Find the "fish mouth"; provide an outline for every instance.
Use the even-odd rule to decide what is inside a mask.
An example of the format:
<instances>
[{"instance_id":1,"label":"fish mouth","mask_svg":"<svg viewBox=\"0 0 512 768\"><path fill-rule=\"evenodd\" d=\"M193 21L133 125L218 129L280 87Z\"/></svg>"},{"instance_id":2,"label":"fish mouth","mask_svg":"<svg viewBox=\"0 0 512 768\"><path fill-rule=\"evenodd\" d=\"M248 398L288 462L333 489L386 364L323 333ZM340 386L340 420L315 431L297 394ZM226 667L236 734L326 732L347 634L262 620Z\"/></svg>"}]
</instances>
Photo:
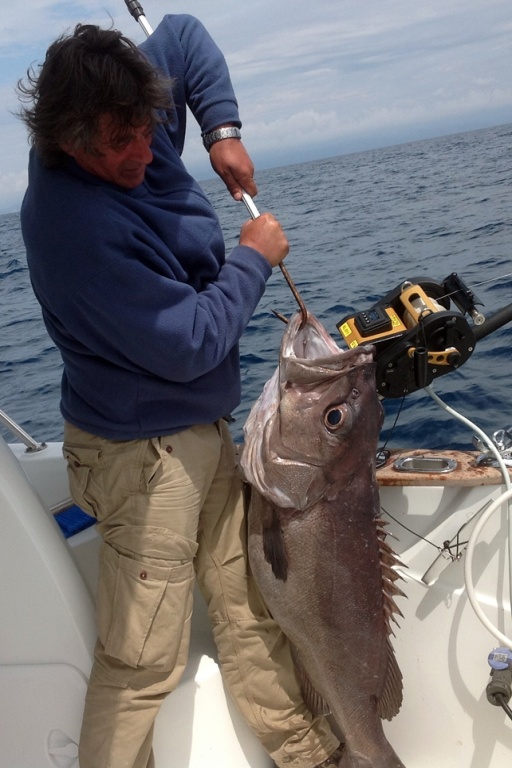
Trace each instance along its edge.
<instances>
[{"instance_id":1,"label":"fish mouth","mask_svg":"<svg viewBox=\"0 0 512 768\"><path fill-rule=\"evenodd\" d=\"M313 384L320 379L326 381L330 378L337 378L363 365L374 362L376 349L373 345L361 345L349 350L344 350L339 347L316 317L308 313L307 322L303 325L303 318L301 313L296 313L290 320L282 340L280 362L280 373L279 377L281 384L287 381Z\"/></svg>"},{"instance_id":2,"label":"fish mouth","mask_svg":"<svg viewBox=\"0 0 512 768\"><path fill-rule=\"evenodd\" d=\"M302 313L296 313L289 322L282 344L282 354L288 357L295 357L305 359L319 359L336 354L345 354L345 350L341 349L327 332L321 323L309 312L305 324Z\"/></svg>"}]
</instances>

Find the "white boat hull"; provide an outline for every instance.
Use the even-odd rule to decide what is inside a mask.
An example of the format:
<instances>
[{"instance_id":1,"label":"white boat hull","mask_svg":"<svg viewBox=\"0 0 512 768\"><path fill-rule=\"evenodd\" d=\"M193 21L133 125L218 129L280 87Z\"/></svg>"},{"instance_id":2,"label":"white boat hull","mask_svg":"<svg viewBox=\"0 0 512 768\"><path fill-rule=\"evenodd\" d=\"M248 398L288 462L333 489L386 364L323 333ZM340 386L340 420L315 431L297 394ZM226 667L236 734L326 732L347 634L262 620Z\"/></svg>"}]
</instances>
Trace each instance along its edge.
<instances>
[{"instance_id":1,"label":"white boat hull","mask_svg":"<svg viewBox=\"0 0 512 768\"><path fill-rule=\"evenodd\" d=\"M397 599L403 615L393 641L404 682L404 699L402 709L393 721L385 724L386 734L407 768L503 768L510 765L512 753L512 723L500 707L492 706L486 698L486 687L490 677L487 655L500 644L483 626L471 606L465 586L464 571L465 554L442 570L434 584L427 586L422 579L439 555L432 543L442 546L453 538L462 525L493 499L497 499L504 490L497 470L474 468L475 454L453 454L448 451L442 455L454 456L462 469L452 475L437 476L401 475L387 469L380 471L382 507L394 516L388 528L397 538L392 544L406 567L401 569L404 579L401 586L408 599ZM473 576L478 597L489 620L503 632L511 634L510 605L508 590L508 525L506 512L498 511L489 521L475 550ZM464 530L460 534L461 553L468 536ZM429 540L423 540L405 530L401 524Z\"/></svg>"}]
</instances>

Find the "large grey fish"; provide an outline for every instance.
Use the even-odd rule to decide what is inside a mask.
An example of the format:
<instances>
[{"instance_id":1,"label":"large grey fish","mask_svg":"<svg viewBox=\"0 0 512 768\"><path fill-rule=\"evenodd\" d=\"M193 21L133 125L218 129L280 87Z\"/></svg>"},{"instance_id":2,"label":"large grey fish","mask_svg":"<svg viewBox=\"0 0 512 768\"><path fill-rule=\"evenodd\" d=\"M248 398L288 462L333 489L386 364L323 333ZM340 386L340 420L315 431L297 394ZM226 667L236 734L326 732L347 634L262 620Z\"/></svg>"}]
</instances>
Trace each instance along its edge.
<instances>
[{"instance_id":1,"label":"large grey fish","mask_svg":"<svg viewBox=\"0 0 512 768\"><path fill-rule=\"evenodd\" d=\"M284 332L278 368L253 407L244 428L245 440L241 463L246 479L252 487L249 515L249 557L256 580L270 611L291 642L306 701L317 711L330 711L346 740L339 768L405 768L384 735L381 718L392 719L402 702L402 679L390 641L390 621L397 610L393 597L401 592L396 585L396 559L386 542L383 524L379 519L379 496L375 473L377 441L382 422L382 410L375 387L374 347L362 346L346 351L339 349L318 320L309 314L303 328L301 314L294 315Z\"/></svg>"}]
</instances>

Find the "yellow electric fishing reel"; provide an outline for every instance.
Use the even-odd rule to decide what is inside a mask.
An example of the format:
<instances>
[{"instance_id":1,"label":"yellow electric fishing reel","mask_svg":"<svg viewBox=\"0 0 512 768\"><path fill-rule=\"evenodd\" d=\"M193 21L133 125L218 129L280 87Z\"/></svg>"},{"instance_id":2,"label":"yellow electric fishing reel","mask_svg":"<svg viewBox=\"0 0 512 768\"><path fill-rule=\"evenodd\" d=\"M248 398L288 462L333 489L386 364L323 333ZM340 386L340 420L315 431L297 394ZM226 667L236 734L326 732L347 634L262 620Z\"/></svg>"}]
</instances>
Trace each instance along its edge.
<instances>
[{"instance_id":1,"label":"yellow electric fishing reel","mask_svg":"<svg viewBox=\"0 0 512 768\"><path fill-rule=\"evenodd\" d=\"M476 344L475 328L483 323L485 319L475 306L481 303L455 272L440 283L428 278L422 278L404 281L370 308L346 317L337 323L337 327L349 348L364 344L372 344L376 346L377 388L380 395L387 398L401 397L429 385L433 379L460 367L472 354ZM471 326L466 315L474 321Z\"/></svg>"}]
</instances>

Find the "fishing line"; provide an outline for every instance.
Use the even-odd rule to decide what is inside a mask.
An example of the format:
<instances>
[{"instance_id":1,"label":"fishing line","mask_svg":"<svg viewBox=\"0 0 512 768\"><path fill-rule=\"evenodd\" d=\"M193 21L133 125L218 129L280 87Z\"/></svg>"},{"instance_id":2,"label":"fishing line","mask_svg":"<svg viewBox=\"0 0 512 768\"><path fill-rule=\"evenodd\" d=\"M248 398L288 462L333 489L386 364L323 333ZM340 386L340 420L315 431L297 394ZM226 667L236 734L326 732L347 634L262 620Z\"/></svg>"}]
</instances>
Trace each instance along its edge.
<instances>
[{"instance_id":1,"label":"fishing line","mask_svg":"<svg viewBox=\"0 0 512 768\"><path fill-rule=\"evenodd\" d=\"M389 442L393 435L394 431L396 427L402 411L405 400L405 395L403 395L401 399L399 407L395 417L395 419L387 438L383 446L378 449L378 454L386 452L386 449ZM389 450L387 453L389 454Z\"/></svg>"},{"instance_id":2,"label":"fishing line","mask_svg":"<svg viewBox=\"0 0 512 768\"><path fill-rule=\"evenodd\" d=\"M506 273L502 275L484 280L475 284L474 284L473 288L477 288L483 285L505 279L505 278L512 277L512 272L510 273ZM445 298L449 298L457 293L457 291L453 291L435 299L439 301Z\"/></svg>"},{"instance_id":3,"label":"fishing line","mask_svg":"<svg viewBox=\"0 0 512 768\"><path fill-rule=\"evenodd\" d=\"M395 419L384 445L377 451L377 466L382 466L389 457L389 451L386 451L387 446L392 437L397 425L402 412L405 400L405 392L401 399L399 407L395 417ZM426 347L427 343L425 330L420 318L417 326L416 335L416 347L418 348L421 346ZM420 333L422 337L420 340ZM382 453L382 459L380 456Z\"/></svg>"},{"instance_id":4,"label":"fishing line","mask_svg":"<svg viewBox=\"0 0 512 768\"><path fill-rule=\"evenodd\" d=\"M445 548L441 548L433 542L423 536L415 531L407 527L406 525L396 518L390 513L381 505L382 512L390 518L406 531L411 534L435 548L439 552L443 552Z\"/></svg>"},{"instance_id":5,"label":"fishing line","mask_svg":"<svg viewBox=\"0 0 512 768\"><path fill-rule=\"evenodd\" d=\"M471 536L465 540L461 540L461 534L470 521L465 522L459 527L451 541L446 539L441 547L407 526L396 518L383 507L381 505L381 511L385 514L405 530L412 535L436 548L441 555L446 555L454 562L459 561L463 553L463 548L469 545L471 540ZM474 515L476 517L489 507L492 501L490 501Z\"/></svg>"},{"instance_id":6,"label":"fishing line","mask_svg":"<svg viewBox=\"0 0 512 768\"><path fill-rule=\"evenodd\" d=\"M478 287L482 285L509 277L512 277L512 271L511 273L507 273L503 275L485 280L475 284L475 287Z\"/></svg>"}]
</instances>

